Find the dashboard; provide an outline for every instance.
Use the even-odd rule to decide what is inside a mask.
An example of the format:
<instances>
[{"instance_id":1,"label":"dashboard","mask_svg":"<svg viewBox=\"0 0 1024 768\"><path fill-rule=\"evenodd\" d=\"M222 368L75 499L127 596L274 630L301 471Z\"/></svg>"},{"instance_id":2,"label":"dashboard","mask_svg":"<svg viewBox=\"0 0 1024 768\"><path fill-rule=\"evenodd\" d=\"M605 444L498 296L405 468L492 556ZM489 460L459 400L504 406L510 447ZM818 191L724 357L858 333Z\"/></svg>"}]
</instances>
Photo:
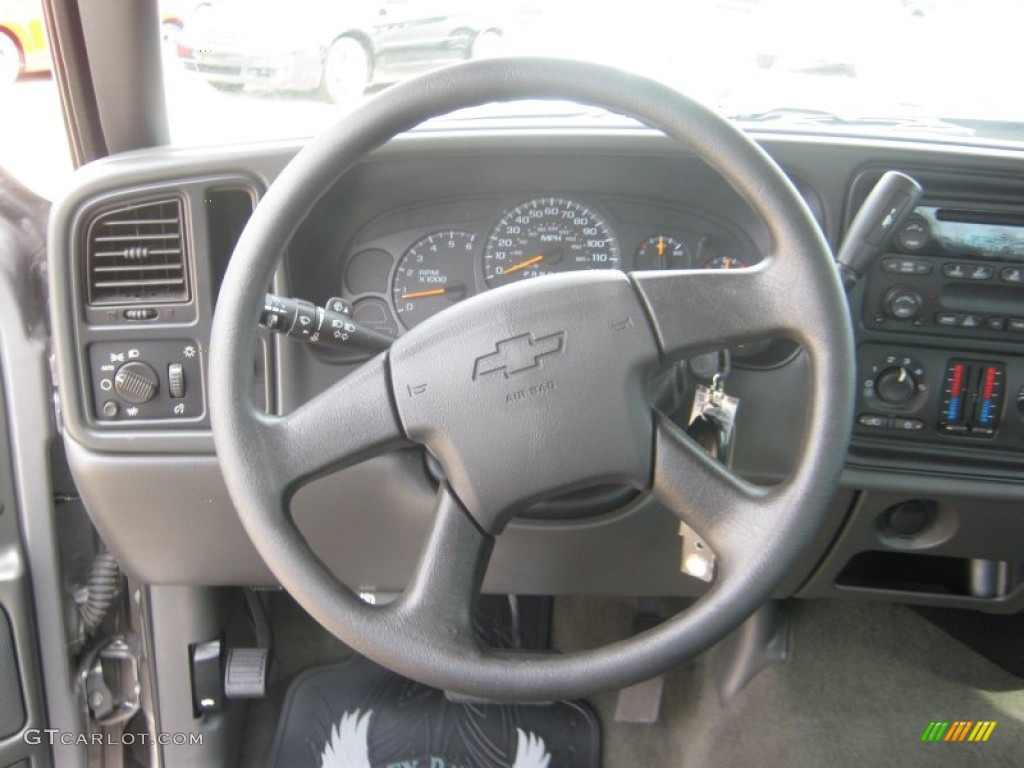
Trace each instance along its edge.
<instances>
[{"instance_id":1,"label":"dashboard","mask_svg":"<svg viewBox=\"0 0 1024 768\"><path fill-rule=\"evenodd\" d=\"M391 212L356 238L356 242L343 256L341 295L352 303L353 318L366 325L395 335L416 325L453 304L478 293L521 280L582 269L646 270L743 267L756 262L759 254L747 235L716 214L690 206L683 208L671 200L586 195L578 198L568 192L545 196L532 192L516 196L455 198L435 204ZM431 224L408 228L409 220L428 220Z\"/></svg>"},{"instance_id":2,"label":"dashboard","mask_svg":"<svg viewBox=\"0 0 1024 768\"><path fill-rule=\"evenodd\" d=\"M918 142L768 135L758 140L793 181L833 248L876 179L892 167L919 179L926 194L915 214L850 295L850 317L857 337L858 397L845 472L824 526L778 594L887 600L1005 612L1023 609L1024 490L1024 158L1012 151ZM128 571L148 582L173 584L259 584L273 581L246 538L224 489L210 437L205 388L210 324L227 261L252 208L299 147L270 145L224 151L159 149L118 157L90 166L54 212L51 235L60 405L70 463L93 520ZM738 269L755 264L772 246L765 227L731 188L692 154L645 128L424 131L401 136L341 175L296 229L269 291L323 305L341 298L360 323L396 336L475 294L554 272L583 269ZM705 586L680 572L679 520L646 495L610 495L597 500L603 511L584 520L516 520L499 540L485 588L499 592L698 595ZM301 488L292 501L292 517L326 565L356 589L397 590L405 583L430 521L436 476L423 452L407 450L369 461ZM769 484L784 478L800 444L809 377L806 357L787 339L765 339L736 349L726 389L741 400L733 467L747 479ZM253 367L253 396L270 412L289 412L356 368L359 357L264 334ZM692 395L692 370L684 366L660 383L675 408Z\"/></svg>"}]
</instances>

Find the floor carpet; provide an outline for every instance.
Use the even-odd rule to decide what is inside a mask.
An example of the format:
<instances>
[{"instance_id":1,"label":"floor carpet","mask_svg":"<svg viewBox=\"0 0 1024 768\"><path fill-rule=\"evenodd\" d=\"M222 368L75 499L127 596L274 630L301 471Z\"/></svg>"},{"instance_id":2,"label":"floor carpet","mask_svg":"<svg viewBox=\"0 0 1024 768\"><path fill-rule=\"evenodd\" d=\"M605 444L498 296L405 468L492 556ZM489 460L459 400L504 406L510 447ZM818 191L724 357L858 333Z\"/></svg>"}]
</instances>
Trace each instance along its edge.
<instances>
[{"instance_id":1,"label":"floor carpet","mask_svg":"<svg viewBox=\"0 0 1024 768\"><path fill-rule=\"evenodd\" d=\"M848 601L792 601L786 605L791 619L788 661L761 671L738 696L723 706L712 681L710 660L714 650L667 675L662 721L655 725L627 725L614 722L616 694L598 695L591 700L603 723L605 768L734 768L784 766L788 768L886 766L916 768L1024 766L1024 680L1004 671L913 611L902 606ZM343 658L350 652L311 621L283 595L275 595L273 615L280 663L270 698L252 704L248 718L243 765L264 765L284 689L299 669ZM567 651L592 646L627 635L632 619L630 601L559 597L554 610L554 646ZM922 742L921 737L931 721L996 721L988 742Z\"/></svg>"},{"instance_id":2,"label":"floor carpet","mask_svg":"<svg viewBox=\"0 0 1024 768\"><path fill-rule=\"evenodd\" d=\"M1024 681L992 664L914 612L902 606L836 601L795 601L790 604L791 624L788 662L765 669L731 702L721 705L710 672L710 652L668 675L662 722L652 727L614 723L615 694L599 696L592 700L604 723L606 768L653 766L692 768L764 766L899 766L907 768L946 766L1024 766ZM622 607L602 601L570 601L555 604L556 641L563 649L591 645L607 633L620 634L628 618ZM922 735L931 721L996 721L989 740L983 743L921 742Z\"/></svg>"}]
</instances>

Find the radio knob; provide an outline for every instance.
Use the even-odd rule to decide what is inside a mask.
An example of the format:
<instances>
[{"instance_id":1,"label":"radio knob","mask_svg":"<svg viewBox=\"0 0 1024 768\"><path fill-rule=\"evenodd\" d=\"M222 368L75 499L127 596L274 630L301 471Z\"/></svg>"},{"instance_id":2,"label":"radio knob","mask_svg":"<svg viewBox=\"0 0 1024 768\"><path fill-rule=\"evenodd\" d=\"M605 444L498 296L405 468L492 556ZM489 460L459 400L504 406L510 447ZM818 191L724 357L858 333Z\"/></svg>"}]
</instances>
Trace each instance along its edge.
<instances>
[{"instance_id":1,"label":"radio knob","mask_svg":"<svg viewBox=\"0 0 1024 768\"><path fill-rule=\"evenodd\" d=\"M877 397L887 404L898 405L908 402L917 392L917 383L912 374L903 366L894 366L885 369L878 375L874 387Z\"/></svg>"},{"instance_id":2,"label":"radio knob","mask_svg":"<svg viewBox=\"0 0 1024 768\"><path fill-rule=\"evenodd\" d=\"M912 289L905 286L897 286L890 289L886 294L884 300L885 308L892 317L899 319L910 319L916 316L922 307L924 302L922 296Z\"/></svg>"},{"instance_id":3,"label":"radio knob","mask_svg":"<svg viewBox=\"0 0 1024 768\"><path fill-rule=\"evenodd\" d=\"M114 389L121 398L129 403L138 404L146 403L156 395L159 385L159 379L157 373L148 364L138 361L134 361L121 366L114 377Z\"/></svg>"}]
</instances>

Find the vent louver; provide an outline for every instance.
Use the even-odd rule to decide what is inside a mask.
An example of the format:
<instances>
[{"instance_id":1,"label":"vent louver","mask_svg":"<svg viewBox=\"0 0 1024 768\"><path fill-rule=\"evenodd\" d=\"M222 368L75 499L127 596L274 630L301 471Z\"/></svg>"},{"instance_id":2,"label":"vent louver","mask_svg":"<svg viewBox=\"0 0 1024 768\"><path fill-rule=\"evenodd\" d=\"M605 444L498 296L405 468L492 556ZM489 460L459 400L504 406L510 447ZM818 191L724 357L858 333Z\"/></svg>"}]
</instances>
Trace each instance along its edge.
<instances>
[{"instance_id":1,"label":"vent louver","mask_svg":"<svg viewBox=\"0 0 1024 768\"><path fill-rule=\"evenodd\" d=\"M178 198L119 207L102 213L92 220L88 234L88 283L90 304L99 305L134 303L162 303L187 301L189 296L182 222L182 203Z\"/></svg>"}]
</instances>

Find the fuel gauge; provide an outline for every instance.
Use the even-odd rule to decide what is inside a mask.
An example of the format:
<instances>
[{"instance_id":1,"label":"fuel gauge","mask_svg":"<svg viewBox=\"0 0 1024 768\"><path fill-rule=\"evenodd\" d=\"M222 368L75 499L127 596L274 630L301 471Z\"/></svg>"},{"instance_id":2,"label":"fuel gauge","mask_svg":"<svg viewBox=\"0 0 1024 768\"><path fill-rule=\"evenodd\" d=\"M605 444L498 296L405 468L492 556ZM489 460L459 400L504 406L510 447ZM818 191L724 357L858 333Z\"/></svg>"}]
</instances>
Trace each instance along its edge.
<instances>
[{"instance_id":1,"label":"fuel gauge","mask_svg":"<svg viewBox=\"0 0 1024 768\"><path fill-rule=\"evenodd\" d=\"M691 266L689 252L685 244L678 239L667 235L660 234L645 239L638 248L635 255L635 269L640 270L664 270L687 269Z\"/></svg>"}]
</instances>

